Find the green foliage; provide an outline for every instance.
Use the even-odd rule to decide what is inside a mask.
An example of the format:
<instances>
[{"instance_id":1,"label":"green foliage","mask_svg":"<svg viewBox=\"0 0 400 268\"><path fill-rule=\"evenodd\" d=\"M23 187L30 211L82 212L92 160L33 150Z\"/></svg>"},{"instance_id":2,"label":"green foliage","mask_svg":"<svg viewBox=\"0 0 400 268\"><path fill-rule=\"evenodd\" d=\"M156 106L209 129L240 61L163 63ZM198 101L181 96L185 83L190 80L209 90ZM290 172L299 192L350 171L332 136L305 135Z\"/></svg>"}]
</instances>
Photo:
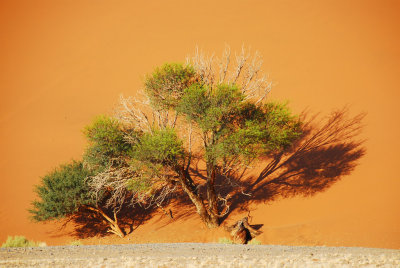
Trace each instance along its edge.
<instances>
[{"instance_id":1,"label":"green foliage","mask_svg":"<svg viewBox=\"0 0 400 268\"><path fill-rule=\"evenodd\" d=\"M27 239L26 237L22 236L13 236L15 237L10 236L9 235L5 243L3 243L1 247L3 248L22 247L41 247L46 246L46 243L42 242L35 242Z\"/></svg>"},{"instance_id":2,"label":"green foliage","mask_svg":"<svg viewBox=\"0 0 400 268\"><path fill-rule=\"evenodd\" d=\"M180 113L186 116L187 120L194 121L204 132L213 131L220 131L223 127L231 122L234 118L235 113L238 111L240 104L244 97L235 85L224 85L226 84L219 85L211 91L206 86L202 86L198 84L193 84L192 86L186 89L177 108Z\"/></svg>"},{"instance_id":3,"label":"green foliage","mask_svg":"<svg viewBox=\"0 0 400 268\"><path fill-rule=\"evenodd\" d=\"M248 245L262 245L261 241L258 240L253 238L253 239L248 242Z\"/></svg>"},{"instance_id":4,"label":"green foliage","mask_svg":"<svg viewBox=\"0 0 400 268\"><path fill-rule=\"evenodd\" d=\"M167 128L160 130L155 130L151 133L145 133L138 138L138 142L134 144L131 153L130 167L137 176L130 179L127 185L127 189L142 197L151 197L157 189L157 178L163 177L164 171L170 167L176 167L182 160L184 156L184 150L182 142L176 134L174 129Z\"/></svg>"},{"instance_id":5,"label":"green foliage","mask_svg":"<svg viewBox=\"0 0 400 268\"><path fill-rule=\"evenodd\" d=\"M224 237L220 238L219 237L218 243L223 244L234 244L234 243L231 239Z\"/></svg>"},{"instance_id":6,"label":"green foliage","mask_svg":"<svg viewBox=\"0 0 400 268\"><path fill-rule=\"evenodd\" d=\"M273 151L281 150L291 145L293 141L301 135L301 124L297 117L293 116L285 104L269 103L259 107L246 104L240 112L240 116L237 117L239 123L232 131L232 127L230 133L221 143L217 145L218 151L221 157L229 158L229 156L239 155L247 159L265 155Z\"/></svg>"},{"instance_id":7,"label":"green foliage","mask_svg":"<svg viewBox=\"0 0 400 268\"><path fill-rule=\"evenodd\" d=\"M203 151L207 165L223 165L239 160L248 163L261 156L287 148L301 133L301 125L297 117L292 114L286 104L270 103L257 105L253 102L248 100L236 84L219 84L209 87L199 79L192 79L196 77L192 67L176 64L166 64L156 69L147 79L145 83L146 91L155 110L166 109L174 109L188 121L200 130L200 134L204 144ZM173 165L180 161L172 160L185 154L175 135L172 139L157 133L153 134L146 134L140 138L139 145L134 148L134 159L155 165Z\"/></svg>"},{"instance_id":8,"label":"green foliage","mask_svg":"<svg viewBox=\"0 0 400 268\"><path fill-rule=\"evenodd\" d=\"M29 210L32 215L32 219L36 221L42 221L56 219L60 219L69 216L74 213L83 205L91 205L95 203L89 191L89 188L86 182L86 178L92 175L93 173L86 169L81 162L73 161L72 163L61 166L43 177L40 185L37 185L35 190L40 199L33 202L33 209Z\"/></svg>"},{"instance_id":9,"label":"green foliage","mask_svg":"<svg viewBox=\"0 0 400 268\"><path fill-rule=\"evenodd\" d=\"M152 107L157 110L162 109L167 110L176 106L182 95L185 88L196 82L196 74L194 70L191 66L184 65L177 63L168 63L158 68L156 68L152 74L147 76L144 83L145 87L145 91L150 99Z\"/></svg>"},{"instance_id":10,"label":"green foliage","mask_svg":"<svg viewBox=\"0 0 400 268\"><path fill-rule=\"evenodd\" d=\"M100 171L112 164L120 164L121 158L125 157L131 148L131 145L126 141L124 137L126 133L118 121L112 118L105 116L100 116L95 119L93 123L84 129L84 133L89 142L89 144L84 155L85 162L89 164L90 168L95 170ZM129 135L135 135L132 131Z\"/></svg>"},{"instance_id":11,"label":"green foliage","mask_svg":"<svg viewBox=\"0 0 400 268\"><path fill-rule=\"evenodd\" d=\"M205 116L206 112L212 104L209 99L208 92L206 87L199 84L193 84L185 90L183 95L177 107L177 111L186 116L189 121L193 121L197 123L201 126Z\"/></svg>"},{"instance_id":12,"label":"green foliage","mask_svg":"<svg viewBox=\"0 0 400 268\"><path fill-rule=\"evenodd\" d=\"M207 161L214 165L240 155L247 163L253 159L270 152L283 149L290 145L301 133L300 124L297 117L293 116L285 104L269 103L262 106L257 106L250 102L244 100L244 96L235 85L219 85L210 92L206 87L195 84L185 90L177 109L181 114L185 115L186 119L197 124L204 134L211 137L205 147Z\"/></svg>"},{"instance_id":13,"label":"green foliage","mask_svg":"<svg viewBox=\"0 0 400 268\"><path fill-rule=\"evenodd\" d=\"M264 119L265 124L261 125L266 128L266 135L264 135L263 140L264 148L271 150L278 150L290 146L294 140L300 136L302 132L301 127L301 123L298 118L292 115L289 109L286 104L272 103L267 103L264 107L265 118Z\"/></svg>"},{"instance_id":14,"label":"green foliage","mask_svg":"<svg viewBox=\"0 0 400 268\"><path fill-rule=\"evenodd\" d=\"M70 242L69 245L72 246L79 246L83 245L82 241L80 240L74 240Z\"/></svg>"},{"instance_id":15,"label":"green foliage","mask_svg":"<svg viewBox=\"0 0 400 268\"><path fill-rule=\"evenodd\" d=\"M132 191L137 192L144 192L148 191L151 187L152 185L150 180L145 177L144 177L140 179L133 179L128 182L127 188Z\"/></svg>"},{"instance_id":16,"label":"green foliage","mask_svg":"<svg viewBox=\"0 0 400 268\"><path fill-rule=\"evenodd\" d=\"M146 163L154 165L169 165L171 166L176 165L183 156L184 153L183 144L176 134L174 129L167 128L162 130L154 130L153 133L146 133L141 136L138 143L134 145L132 152L133 159Z\"/></svg>"}]
</instances>

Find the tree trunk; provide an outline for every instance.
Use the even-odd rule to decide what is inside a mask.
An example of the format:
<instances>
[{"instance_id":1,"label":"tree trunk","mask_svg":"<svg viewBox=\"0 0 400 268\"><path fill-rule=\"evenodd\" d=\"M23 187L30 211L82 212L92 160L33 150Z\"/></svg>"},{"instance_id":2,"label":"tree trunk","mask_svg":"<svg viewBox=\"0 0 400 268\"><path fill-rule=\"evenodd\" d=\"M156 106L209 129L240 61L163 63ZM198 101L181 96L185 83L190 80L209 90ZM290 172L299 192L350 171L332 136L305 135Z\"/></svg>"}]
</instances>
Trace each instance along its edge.
<instances>
[{"instance_id":1,"label":"tree trunk","mask_svg":"<svg viewBox=\"0 0 400 268\"><path fill-rule=\"evenodd\" d=\"M207 189L208 209L211 218L213 223L217 226L219 226L220 222L218 207L217 198L215 191L215 184L216 174L215 167L212 167L211 172L211 173L208 180L207 181Z\"/></svg>"},{"instance_id":2,"label":"tree trunk","mask_svg":"<svg viewBox=\"0 0 400 268\"><path fill-rule=\"evenodd\" d=\"M107 231L115 234L122 238L126 235L125 234L121 229L118 224L118 221L117 216L115 210L114 213L114 220L109 217L101 208L97 207L85 206L86 208L99 214L106 220L109 225L110 229L111 230Z\"/></svg>"},{"instance_id":3,"label":"tree trunk","mask_svg":"<svg viewBox=\"0 0 400 268\"><path fill-rule=\"evenodd\" d=\"M214 228L219 226L219 219L217 215L214 215L208 211L203 201L199 196L195 188L191 187L190 180L187 178L188 174L186 174L183 168L184 167L180 167L179 172L179 180L183 189L188 195L191 200L195 206L197 210L197 212L202 220L208 228Z\"/></svg>"},{"instance_id":4,"label":"tree trunk","mask_svg":"<svg viewBox=\"0 0 400 268\"><path fill-rule=\"evenodd\" d=\"M210 213L216 216L218 216L219 215L217 199L215 191L215 184L216 172L214 167L212 168L211 169L211 173L207 181L207 196L208 200L209 208Z\"/></svg>"}]
</instances>

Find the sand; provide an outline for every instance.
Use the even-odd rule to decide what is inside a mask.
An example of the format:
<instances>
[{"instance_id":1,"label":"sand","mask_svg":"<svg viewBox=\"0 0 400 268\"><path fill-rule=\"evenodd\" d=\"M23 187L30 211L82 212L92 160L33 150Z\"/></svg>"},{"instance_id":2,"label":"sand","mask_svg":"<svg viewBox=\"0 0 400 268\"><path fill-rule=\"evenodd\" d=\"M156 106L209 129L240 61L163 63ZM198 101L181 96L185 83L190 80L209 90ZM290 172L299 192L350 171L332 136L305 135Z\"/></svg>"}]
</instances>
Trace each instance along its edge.
<instances>
[{"instance_id":1,"label":"sand","mask_svg":"<svg viewBox=\"0 0 400 268\"><path fill-rule=\"evenodd\" d=\"M263 234L259 239L268 244L354 246L392 248L400 248L400 196L398 192L400 185L398 166L400 146L399 105L400 64L399 5L392 1L249 1L169 1L121 1L117 3L84 1L38 1L8 0L0 2L0 164L1 176L0 199L0 242L5 241L8 235L24 235L30 239L44 241L51 245L62 245L73 239L70 226L67 230L59 230L57 223L39 224L30 222L27 210L35 196L33 188L44 174L60 164L81 157L85 144L81 131L95 115L112 112L120 94L134 95L141 86L145 74L166 61L184 61L186 55L193 52L196 45L205 50L219 54L226 43L237 51L243 44L259 51L264 58L263 69L275 83L269 99L288 101L295 113L307 108L313 112L325 115L334 109L349 105L351 113L368 112L361 138L366 139L366 156L361 159L356 169L324 192L305 198L296 198L262 202L251 206L254 224L263 224ZM159 240L165 241L174 230L184 229L184 241L201 242L214 240L208 232L194 232L198 227L197 216L166 223L155 219L143 223L131 236L144 237L147 231L156 232ZM241 216L233 214L229 220L235 220Z\"/></svg>"},{"instance_id":2,"label":"sand","mask_svg":"<svg viewBox=\"0 0 400 268\"><path fill-rule=\"evenodd\" d=\"M63 246L21 249L0 249L0 266L11 267L29 266L34 267L389 267L398 267L400 263L400 250L394 250L367 248L323 247L301 247L279 246L245 245L231 245L189 243L185 244L150 244L128 245L96 246Z\"/></svg>"}]
</instances>

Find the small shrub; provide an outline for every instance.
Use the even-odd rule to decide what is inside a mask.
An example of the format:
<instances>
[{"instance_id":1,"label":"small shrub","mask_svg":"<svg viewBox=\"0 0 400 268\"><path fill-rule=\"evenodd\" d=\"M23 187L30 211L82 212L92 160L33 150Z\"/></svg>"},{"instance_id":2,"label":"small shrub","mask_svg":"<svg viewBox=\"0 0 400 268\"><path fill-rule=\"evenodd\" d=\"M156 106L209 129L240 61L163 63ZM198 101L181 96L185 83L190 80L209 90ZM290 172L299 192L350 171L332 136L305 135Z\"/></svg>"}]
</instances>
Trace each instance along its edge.
<instances>
[{"instance_id":1,"label":"small shrub","mask_svg":"<svg viewBox=\"0 0 400 268\"><path fill-rule=\"evenodd\" d=\"M219 237L218 243L223 244L234 244L234 243L231 239L224 237L220 238Z\"/></svg>"},{"instance_id":2,"label":"small shrub","mask_svg":"<svg viewBox=\"0 0 400 268\"><path fill-rule=\"evenodd\" d=\"M19 247L42 247L47 246L46 243L42 242L36 242L29 240L23 236L13 236L15 237L10 236L9 235L6 242L2 244L2 248Z\"/></svg>"},{"instance_id":3,"label":"small shrub","mask_svg":"<svg viewBox=\"0 0 400 268\"><path fill-rule=\"evenodd\" d=\"M69 245L72 246L79 246L83 245L82 241L80 240L74 240L70 242Z\"/></svg>"},{"instance_id":4,"label":"small shrub","mask_svg":"<svg viewBox=\"0 0 400 268\"><path fill-rule=\"evenodd\" d=\"M248 244L251 245L261 245L262 244L261 241L260 241L256 239L253 239L249 241Z\"/></svg>"}]
</instances>

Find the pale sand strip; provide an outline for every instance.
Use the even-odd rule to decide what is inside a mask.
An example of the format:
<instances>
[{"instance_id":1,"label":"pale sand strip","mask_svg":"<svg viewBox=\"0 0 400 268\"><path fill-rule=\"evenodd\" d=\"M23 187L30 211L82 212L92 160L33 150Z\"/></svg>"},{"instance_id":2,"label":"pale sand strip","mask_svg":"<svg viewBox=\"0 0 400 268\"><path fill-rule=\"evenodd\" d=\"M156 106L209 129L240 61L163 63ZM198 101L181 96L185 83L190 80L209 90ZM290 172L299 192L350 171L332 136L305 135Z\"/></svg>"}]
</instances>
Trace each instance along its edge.
<instances>
[{"instance_id":1,"label":"pale sand strip","mask_svg":"<svg viewBox=\"0 0 400 268\"><path fill-rule=\"evenodd\" d=\"M35 248L0 249L0 267L400 267L400 250L367 248L331 247L305 247L258 245L233 245L211 244L184 243L180 244L103 245L99 246L63 246Z\"/></svg>"}]
</instances>

